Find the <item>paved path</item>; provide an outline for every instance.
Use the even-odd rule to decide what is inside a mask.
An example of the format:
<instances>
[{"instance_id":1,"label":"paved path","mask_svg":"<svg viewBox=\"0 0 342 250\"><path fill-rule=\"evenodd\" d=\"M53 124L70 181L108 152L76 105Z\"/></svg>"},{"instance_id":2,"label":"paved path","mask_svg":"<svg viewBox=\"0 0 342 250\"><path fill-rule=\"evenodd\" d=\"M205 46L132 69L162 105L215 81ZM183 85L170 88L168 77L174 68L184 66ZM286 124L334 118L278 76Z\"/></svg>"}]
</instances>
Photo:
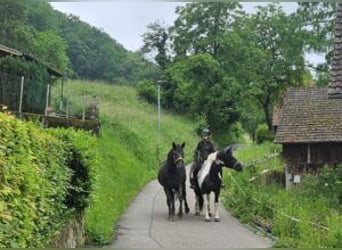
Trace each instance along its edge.
<instances>
[{"instance_id":1,"label":"paved path","mask_svg":"<svg viewBox=\"0 0 342 250\"><path fill-rule=\"evenodd\" d=\"M190 214L184 214L182 219L176 218L173 222L167 221L168 215L166 201L166 197L158 181L154 180L145 186L132 203L124 215L120 219L117 231L117 239L107 247L114 248L205 248L209 249L214 248L266 248L271 247L271 243L270 239L262 237L254 233L227 212L221 204L219 211L221 222L204 222L203 217L194 215L194 193L190 188L187 191L188 202L190 207Z\"/></svg>"}]
</instances>

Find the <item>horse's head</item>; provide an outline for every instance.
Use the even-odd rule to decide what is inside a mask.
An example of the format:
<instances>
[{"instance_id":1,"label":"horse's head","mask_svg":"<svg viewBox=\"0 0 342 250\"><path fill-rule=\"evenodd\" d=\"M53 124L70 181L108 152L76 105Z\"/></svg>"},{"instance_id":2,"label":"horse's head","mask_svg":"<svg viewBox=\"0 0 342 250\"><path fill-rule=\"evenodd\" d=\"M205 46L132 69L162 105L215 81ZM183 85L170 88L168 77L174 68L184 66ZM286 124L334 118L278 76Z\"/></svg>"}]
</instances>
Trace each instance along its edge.
<instances>
[{"instance_id":1,"label":"horse's head","mask_svg":"<svg viewBox=\"0 0 342 250\"><path fill-rule=\"evenodd\" d=\"M183 167L184 165L184 152L185 142L184 142L181 144L177 144L173 142L172 144L172 148L169 153L168 156L168 160L174 164L178 168Z\"/></svg>"},{"instance_id":2,"label":"horse's head","mask_svg":"<svg viewBox=\"0 0 342 250\"><path fill-rule=\"evenodd\" d=\"M223 149L223 150L218 152L217 157L220 161L222 161L224 166L231 168L237 171L241 171L242 169L242 165L233 155L233 151L231 146L228 146Z\"/></svg>"}]
</instances>

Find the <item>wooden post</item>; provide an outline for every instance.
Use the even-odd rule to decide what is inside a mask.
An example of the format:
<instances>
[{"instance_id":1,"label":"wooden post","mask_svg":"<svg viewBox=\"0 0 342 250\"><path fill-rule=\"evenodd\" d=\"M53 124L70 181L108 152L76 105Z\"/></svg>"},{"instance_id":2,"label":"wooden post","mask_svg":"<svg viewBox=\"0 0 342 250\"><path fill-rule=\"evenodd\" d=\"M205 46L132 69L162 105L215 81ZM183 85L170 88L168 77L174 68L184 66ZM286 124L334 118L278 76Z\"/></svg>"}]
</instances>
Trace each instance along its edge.
<instances>
[{"instance_id":1,"label":"wooden post","mask_svg":"<svg viewBox=\"0 0 342 250\"><path fill-rule=\"evenodd\" d=\"M82 120L85 120L85 116L86 104L86 100L85 102L86 99L84 95L83 97L83 107Z\"/></svg>"},{"instance_id":2,"label":"wooden post","mask_svg":"<svg viewBox=\"0 0 342 250\"><path fill-rule=\"evenodd\" d=\"M67 100L66 107L66 118L68 118L69 112L69 103Z\"/></svg>"},{"instance_id":3,"label":"wooden post","mask_svg":"<svg viewBox=\"0 0 342 250\"><path fill-rule=\"evenodd\" d=\"M46 99L45 111L45 115L47 115L48 108L49 104L49 96L50 88L50 84L47 84Z\"/></svg>"},{"instance_id":4,"label":"wooden post","mask_svg":"<svg viewBox=\"0 0 342 250\"><path fill-rule=\"evenodd\" d=\"M19 107L19 111L20 115L22 114L22 110L23 96L24 80L24 76L21 76L21 80L20 91L20 96Z\"/></svg>"},{"instance_id":5,"label":"wooden post","mask_svg":"<svg viewBox=\"0 0 342 250\"><path fill-rule=\"evenodd\" d=\"M307 149L307 163L310 164L311 162L311 146L309 142Z\"/></svg>"},{"instance_id":6,"label":"wooden post","mask_svg":"<svg viewBox=\"0 0 342 250\"><path fill-rule=\"evenodd\" d=\"M64 78L62 78L61 82L61 86L60 101L60 108L59 106L60 112L63 108L63 94L64 82Z\"/></svg>"}]
</instances>

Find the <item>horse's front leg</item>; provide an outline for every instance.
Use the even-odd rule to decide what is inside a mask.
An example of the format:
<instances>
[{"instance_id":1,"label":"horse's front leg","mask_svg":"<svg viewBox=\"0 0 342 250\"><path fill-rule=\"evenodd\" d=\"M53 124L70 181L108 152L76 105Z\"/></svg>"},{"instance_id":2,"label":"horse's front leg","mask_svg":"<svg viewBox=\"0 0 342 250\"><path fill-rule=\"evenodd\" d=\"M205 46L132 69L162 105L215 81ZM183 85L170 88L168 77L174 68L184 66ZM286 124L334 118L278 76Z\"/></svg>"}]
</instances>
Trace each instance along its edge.
<instances>
[{"instance_id":1,"label":"horse's front leg","mask_svg":"<svg viewBox=\"0 0 342 250\"><path fill-rule=\"evenodd\" d=\"M210 193L205 195L206 196L204 200L204 211L205 221L209 222L210 220L210 214L209 216L210 210Z\"/></svg>"},{"instance_id":2,"label":"horse's front leg","mask_svg":"<svg viewBox=\"0 0 342 250\"><path fill-rule=\"evenodd\" d=\"M170 213L169 220L173 221L174 220L175 210L175 200L176 192L173 190L171 190L171 200Z\"/></svg>"},{"instance_id":3,"label":"horse's front leg","mask_svg":"<svg viewBox=\"0 0 342 250\"><path fill-rule=\"evenodd\" d=\"M218 211L219 203L219 199L220 189L217 189L219 190L215 192L214 205L214 220L215 222L219 222L220 220Z\"/></svg>"},{"instance_id":4,"label":"horse's front leg","mask_svg":"<svg viewBox=\"0 0 342 250\"><path fill-rule=\"evenodd\" d=\"M181 217L183 216L183 206L182 208L183 204L183 189L181 186L178 191L179 205L178 216Z\"/></svg>"},{"instance_id":5,"label":"horse's front leg","mask_svg":"<svg viewBox=\"0 0 342 250\"><path fill-rule=\"evenodd\" d=\"M164 191L166 195L167 199L168 213L168 220L173 220L174 208L173 210L174 205L174 201L172 200L174 200L173 195L174 197L172 190L168 188L164 187Z\"/></svg>"}]
</instances>

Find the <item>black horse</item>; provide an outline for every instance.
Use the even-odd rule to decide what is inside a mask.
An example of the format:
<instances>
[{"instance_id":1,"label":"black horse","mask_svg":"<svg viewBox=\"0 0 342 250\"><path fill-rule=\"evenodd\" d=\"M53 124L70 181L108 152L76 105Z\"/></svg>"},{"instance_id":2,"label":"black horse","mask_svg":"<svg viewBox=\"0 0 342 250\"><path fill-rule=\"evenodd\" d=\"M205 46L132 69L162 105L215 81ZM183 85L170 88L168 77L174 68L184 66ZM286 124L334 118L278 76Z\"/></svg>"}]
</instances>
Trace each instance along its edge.
<instances>
[{"instance_id":1,"label":"black horse","mask_svg":"<svg viewBox=\"0 0 342 250\"><path fill-rule=\"evenodd\" d=\"M185 212L188 213L189 209L186 197L186 185L185 187L186 179L186 174L184 162L183 158L184 156L184 151L185 143L180 145L173 142L172 147L167 156L167 160L162 163L158 175L158 179L159 183L163 186L166 196L167 200L167 204L169 212L169 220L174 220L173 216L175 215L175 200L178 196L179 202L179 207L178 216L182 218L183 212L183 199L185 204Z\"/></svg>"},{"instance_id":2,"label":"black horse","mask_svg":"<svg viewBox=\"0 0 342 250\"><path fill-rule=\"evenodd\" d=\"M205 162L202 165L201 169L198 174L196 183L194 190L196 197L195 207L196 215L199 215L203 208L205 209L204 214L206 221L210 221L210 193L214 192L215 195L214 200L214 221L219 221L218 206L221 184L222 180L221 179L222 166L223 167L231 168L237 171L242 171L242 165L238 161L232 154L232 148L233 147L229 146L223 149L225 150L215 152L209 155ZM206 199L203 198L203 195L206 195Z\"/></svg>"}]
</instances>

